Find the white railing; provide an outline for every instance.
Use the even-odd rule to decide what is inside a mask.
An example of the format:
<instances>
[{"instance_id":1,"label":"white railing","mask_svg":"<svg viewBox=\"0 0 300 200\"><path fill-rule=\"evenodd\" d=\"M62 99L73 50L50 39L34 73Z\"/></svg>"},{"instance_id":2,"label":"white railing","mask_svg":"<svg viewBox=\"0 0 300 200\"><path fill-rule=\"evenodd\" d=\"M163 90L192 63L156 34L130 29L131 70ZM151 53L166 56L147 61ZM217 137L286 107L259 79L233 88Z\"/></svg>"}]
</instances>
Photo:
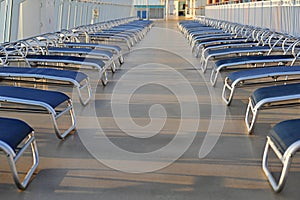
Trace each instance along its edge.
<instances>
[{"instance_id":1,"label":"white railing","mask_svg":"<svg viewBox=\"0 0 300 200\"><path fill-rule=\"evenodd\" d=\"M91 24L114 19L130 17L131 15L133 4L133 0L54 0L0 0L0 43L3 42L11 41L44 33L57 31L63 29L69 29L76 26Z\"/></svg>"},{"instance_id":2,"label":"white railing","mask_svg":"<svg viewBox=\"0 0 300 200\"><path fill-rule=\"evenodd\" d=\"M297 36L300 36L300 0L272 0L270 1L264 1L234 4L215 5L211 6L206 6L205 11L205 16L209 18L224 20L238 23L245 24L267 28L269 28L272 30L290 34Z\"/></svg>"}]
</instances>

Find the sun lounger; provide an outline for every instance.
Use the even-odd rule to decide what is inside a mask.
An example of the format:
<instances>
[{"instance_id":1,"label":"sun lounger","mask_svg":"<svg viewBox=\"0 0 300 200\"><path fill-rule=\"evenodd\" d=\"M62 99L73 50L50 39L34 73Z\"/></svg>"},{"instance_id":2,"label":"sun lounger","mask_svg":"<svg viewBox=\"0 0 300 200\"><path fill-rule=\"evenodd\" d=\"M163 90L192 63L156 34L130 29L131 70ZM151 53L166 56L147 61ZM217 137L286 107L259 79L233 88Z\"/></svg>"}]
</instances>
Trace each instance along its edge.
<instances>
[{"instance_id":1,"label":"sun lounger","mask_svg":"<svg viewBox=\"0 0 300 200\"><path fill-rule=\"evenodd\" d=\"M81 41L77 38L79 33L85 34L84 32L80 31L74 30L75 31L74 33L69 31L67 33L61 32L52 33L44 34L40 36L32 38L26 39L27 40L34 40L34 43L39 46L43 46L44 48L67 48L65 47L72 48L79 48L81 52L81 54L86 55L87 53L91 53L95 56L100 56L114 61L118 59L120 64L123 64L123 60L122 50L119 46L115 45L101 44L91 43L87 43L79 42ZM87 51L91 49L96 51L91 52ZM69 39L65 39L69 37L72 37ZM52 51L56 50L57 49L52 49ZM70 51L76 51L74 50L67 50ZM69 42L71 41L76 41L74 42Z\"/></svg>"},{"instance_id":2,"label":"sun lounger","mask_svg":"<svg viewBox=\"0 0 300 200\"><path fill-rule=\"evenodd\" d=\"M52 83L61 85L64 84L70 84L77 89L80 102L84 105L88 103L91 97L91 87L89 81L89 79L87 75L81 72L74 71L68 70L62 70L51 68L41 68L19 67L14 67L11 66L7 67L0 67L0 77L4 79L12 79L16 82L16 78L21 78L23 83L25 80L23 79L37 79L46 80L47 82L46 84ZM36 84L36 81L32 82ZM41 82L44 84L46 82Z\"/></svg>"},{"instance_id":3,"label":"sun lounger","mask_svg":"<svg viewBox=\"0 0 300 200\"><path fill-rule=\"evenodd\" d=\"M46 50L49 55L57 54L68 55L72 55L79 56L84 55L84 57L89 56L93 56L91 57L97 58L102 60L107 61L107 64L106 65L110 66L112 72L114 73L116 70L116 65L114 61L114 55L110 51L100 50L94 50L87 48L77 48L59 47L48 47Z\"/></svg>"},{"instance_id":4,"label":"sun lounger","mask_svg":"<svg viewBox=\"0 0 300 200\"><path fill-rule=\"evenodd\" d=\"M256 38L257 43L254 43L254 40L247 41L243 41L231 43L230 39L228 45L226 44L226 40L224 40L222 45L209 46L204 49L203 50L200 63L201 68L203 72L205 72L207 68L208 62L211 58L217 59L223 56L238 55L253 54L265 54L265 52L268 56L271 52L277 51L281 51L282 50L282 46L285 42L282 35L277 37L277 35L275 38L275 34L270 34L270 36L266 38L265 39L266 35L267 34L261 35L260 39ZM225 43L226 45L223 44Z\"/></svg>"},{"instance_id":5,"label":"sun lounger","mask_svg":"<svg viewBox=\"0 0 300 200\"><path fill-rule=\"evenodd\" d=\"M283 81L278 81L279 77L284 77L283 83L286 83L288 81L287 77L298 76L300 75L300 66L277 66L275 67L270 67L258 68L242 70L237 71L229 74L225 79L225 81L222 93L222 98L227 105L231 105L230 104L233 98L235 92L237 88L241 87L257 85L259 84L260 85L272 82L275 83L279 83ZM272 80L268 80L260 82L258 80L265 79L269 78Z\"/></svg>"},{"instance_id":6,"label":"sun lounger","mask_svg":"<svg viewBox=\"0 0 300 200\"><path fill-rule=\"evenodd\" d=\"M68 67L72 67L72 68L76 67L74 65L84 66L89 68L92 67L93 69L97 69L99 71L99 75L101 79L103 85L107 85L108 80L106 71L108 66L101 60L100 59L71 56L50 55L25 55L27 56L23 59L26 59L27 62L32 63L33 63L33 65L44 63L59 64L69 64Z\"/></svg>"},{"instance_id":7,"label":"sun lounger","mask_svg":"<svg viewBox=\"0 0 300 200\"><path fill-rule=\"evenodd\" d=\"M143 38L144 32L145 28L150 24L148 23L143 23L136 21L125 24L124 24L107 29L97 31L92 33L90 31L88 34L90 38L91 41L103 41L101 40L108 41L116 41L125 42L127 45L128 49L129 49L137 42Z\"/></svg>"},{"instance_id":8,"label":"sun lounger","mask_svg":"<svg viewBox=\"0 0 300 200\"><path fill-rule=\"evenodd\" d=\"M206 51L206 55L200 59L204 61L200 62L200 67L203 72L206 72L209 59L213 57L226 56L232 54L241 54L262 53L271 51L269 46L253 46L251 47L246 47L228 48L224 49L210 50Z\"/></svg>"},{"instance_id":9,"label":"sun lounger","mask_svg":"<svg viewBox=\"0 0 300 200\"><path fill-rule=\"evenodd\" d=\"M97 43L100 41L108 41L121 42L125 43L129 51L134 44L133 40L129 36L121 34L117 34L103 33L92 33L94 34L89 34L90 41Z\"/></svg>"},{"instance_id":10,"label":"sun lounger","mask_svg":"<svg viewBox=\"0 0 300 200\"><path fill-rule=\"evenodd\" d=\"M191 41L192 52L194 52L198 50L203 46L206 44L222 43L222 41L226 40L231 40L236 39L234 34L228 33L223 33L221 34L207 34L200 36L198 36ZM243 40L245 40L244 38Z\"/></svg>"},{"instance_id":11,"label":"sun lounger","mask_svg":"<svg viewBox=\"0 0 300 200\"><path fill-rule=\"evenodd\" d=\"M246 112L245 121L246 126L249 134L252 133L253 128L257 118L259 110L266 109L275 108L285 106L293 106L298 104L299 103L300 95L300 83L292 83L294 84L281 85L265 87L257 89L254 91L249 99L249 101Z\"/></svg>"},{"instance_id":12,"label":"sun lounger","mask_svg":"<svg viewBox=\"0 0 300 200\"><path fill-rule=\"evenodd\" d=\"M196 57L198 58L201 53L201 55L205 55L204 52L205 52L207 47L211 47L214 45L215 49L218 45L219 48L231 47L238 46L242 46L242 43L244 47L246 45L248 46L257 44L257 42L249 41L247 41L247 38L240 38L242 37L237 38L227 37L229 38L224 37L226 38L213 39L201 42L198 43L198 45L194 47L193 52L195 56ZM216 49L219 50L221 49ZM202 56L201 57L202 59ZM201 61L202 63L202 60Z\"/></svg>"},{"instance_id":13,"label":"sun lounger","mask_svg":"<svg viewBox=\"0 0 300 200\"><path fill-rule=\"evenodd\" d=\"M59 139L64 139L72 131L76 128L76 120L73 108L72 100L68 96L63 93L55 91L51 91L29 88L9 86L0 86L0 95L1 109L11 111L20 111L31 112L46 113L50 115L53 126L56 134ZM64 130L58 125L58 121L62 116L66 116L67 114L70 119L70 126Z\"/></svg>"},{"instance_id":14,"label":"sun lounger","mask_svg":"<svg viewBox=\"0 0 300 200\"><path fill-rule=\"evenodd\" d=\"M98 43L94 43L72 42L65 42L61 44L63 46L75 48L89 48L97 50L99 49L99 50L103 49L104 50L109 50L113 52L119 60L120 64L122 64L124 63L124 59L122 54L122 50L119 46L113 45L102 44Z\"/></svg>"},{"instance_id":15,"label":"sun lounger","mask_svg":"<svg viewBox=\"0 0 300 200\"><path fill-rule=\"evenodd\" d=\"M300 124L300 119L295 119L293 120L289 120L281 122L274 126L267 137L267 139L263 155L263 159L262 166L264 172L272 188L276 192L280 192L283 188L285 184L290 166L293 158L296 153L300 147L300 134L299 130ZM275 179L270 170L268 164L269 152L271 148L280 161L282 165L282 167L278 181Z\"/></svg>"},{"instance_id":16,"label":"sun lounger","mask_svg":"<svg viewBox=\"0 0 300 200\"><path fill-rule=\"evenodd\" d=\"M275 63L284 63L293 62L295 58L294 55L269 55L265 56L261 55L255 55L253 56L243 56L230 58L226 59L222 59L215 62L215 66L213 68L211 72L210 79L210 81L213 86L216 84L218 76L221 70L228 68L233 69L241 65L247 65L251 64L252 65L270 63L268 64Z\"/></svg>"},{"instance_id":17,"label":"sun lounger","mask_svg":"<svg viewBox=\"0 0 300 200\"><path fill-rule=\"evenodd\" d=\"M6 118L0 117L0 125L1 129L0 134L0 148L7 156L8 161L13 177L15 183L18 188L22 190L26 189L31 179L33 174L38 166L39 161L38 152L33 130L30 126L21 120ZM25 177L21 180L19 176L19 173L16 166L18 159L23 155L25 151L29 147L31 147L32 159L32 164L30 168L26 173Z\"/></svg>"},{"instance_id":18,"label":"sun lounger","mask_svg":"<svg viewBox=\"0 0 300 200\"><path fill-rule=\"evenodd\" d=\"M44 53L42 48L37 44L32 45L25 41L18 41L4 46L8 55L7 62L26 62L30 66L36 66L37 64L42 65L47 65L51 64L53 66L67 68L61 65L66 65L70 68L74 68L79 69L77 68L84 67L90 69L94 69L98 70L100 79L101 79L103 85L106 85L108 82L107 73L107 69L109 66L100 59L94 58L88 58L76 56L49 55L40 55Z\"/></svg>"}]
</instances>

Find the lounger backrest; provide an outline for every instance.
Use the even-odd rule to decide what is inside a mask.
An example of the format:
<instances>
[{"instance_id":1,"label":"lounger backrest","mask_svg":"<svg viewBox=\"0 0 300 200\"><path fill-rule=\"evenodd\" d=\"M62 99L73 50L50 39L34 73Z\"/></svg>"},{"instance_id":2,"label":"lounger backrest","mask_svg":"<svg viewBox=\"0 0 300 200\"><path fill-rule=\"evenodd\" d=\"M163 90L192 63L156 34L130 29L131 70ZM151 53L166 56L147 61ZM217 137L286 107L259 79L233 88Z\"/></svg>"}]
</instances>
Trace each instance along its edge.
<instances>
[{"instance_id":1,"label":"lounger backrest","mask_svg":"<svg viewBox=\"0 0 300 200\"><path fill-rule=\"evenodd\" d=\"M0 46L0 65L3 66L7 64L8 58L8 53L4 47L2 46Z\"/></svg>"},{"instance_id":2,"label":"lounger backrest","mask_svg":"<svg viewBox=\"0 0 300 200\"><path fill-rule=\"evenodd\" d=\"M286 36L286 37L282 44L282 49L284 53L284 55L288 54L288 53L292 54L292 51L295 44L297 44L299 39L294 37L295 36Z\"/></svg>"},{"instance_id":3,"label":"lounger backrest","mask_svg":"<svg viewBox=\"0 0 300 200\"><path fill-rule=\"evenodd\" d=\"M300 55L300 40L299 40L296 42L295 43L292 48L292 53L295 57L295 58L291 65L294 65L297 60L299 59Z\"/></svg>"}]
</instances>

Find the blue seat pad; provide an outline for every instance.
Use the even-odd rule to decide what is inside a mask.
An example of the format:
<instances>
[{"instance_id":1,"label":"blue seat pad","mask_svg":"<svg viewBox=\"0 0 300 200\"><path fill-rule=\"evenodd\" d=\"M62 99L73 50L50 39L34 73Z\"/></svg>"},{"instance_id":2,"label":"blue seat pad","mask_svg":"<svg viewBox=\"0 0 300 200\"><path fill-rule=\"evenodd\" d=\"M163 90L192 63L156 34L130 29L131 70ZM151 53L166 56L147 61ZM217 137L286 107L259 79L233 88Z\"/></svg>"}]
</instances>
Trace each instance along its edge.
<instances>
[{"instance_id":1,"label":"blue seat pad","mask_svg":"<svg viewBox=\"0 0 300 200\"><path fill-rule=\"evenodd\" d=\"M212 42L216 42L221 41L225 39L230 39L233 37L229 35L225 36L220 36L222 37L215 36L217 37L211 36L206 36L202 38L195 38L196 40L199 39L197 42L198 42L198 45L200 45L204 43Z\"/></svg>"},{"instance_id":2,"label":"blue seat pad","mask_svg":"<svg viewBox=\"0 0 300 200\"><path fill-rule=\"evenodd\" d=\"M118 34L122 32L117 33L113 33L115 34L111 33L100 32L98 33L89 34L89 36L100 37L109 37L107 38L115 36L120 36Z\"/></svg>"},{"instance_id":3,"label":"blue seat pad","mask_svg":"<svg viewBox=\"0 0 300 200\"><path fill-rule=\"evenodd\" d=\"M295 83L293 84L281 85L265 87L257 89L252 93L251 97L254 104L256 104L262 100L268 98L281 97L291 95L296 95L300 94L300 83Z\"/></svg>"},{"instance_id":4,"label":"blue seat pad","mask_svg":"<svg viewBox=\"0 0 300 200\"><path fill-rule=\"evenodd\" d=\"M287 150L287 148L295 142L299 140L300 140L300 131L299 133L300 125L300 119L292 119L294 120L289 120L281 122L274 126L271 130L269 134L270 137L277 147L280 152L283 153Z\"/></svg>"},{"instance_id":5,"label":"blue seat pad","mask_svg":"<svg viewBox=\"0 0 300 200\"><path fill-rule=\"evenodd\" d=\"M242 62L246 64L248 63L252 63L269 62L278 62L278 60L283 60L290 59L290 60L294 59L294 56L292 55L270 55L266 56L262 55L256 55L254 56L242 56L225 59L222 59L215 62L215 65L217 68L222 65L226 64L230 64L235 65L233 64Z\"/></svg>"},{"instance_id":6,"label":"blue seat pad","mask_svg":"<svg viewBox=\"0 0 300 200\"><path fill-rule=\"evenodd\" d=\"M251 41L235 42L234 40L231 42L232 41L224 42L224 44L232 44L233 46L232 48L237 48L235 47L234 46L235 44L239 44L244 45L242 44L249 45L256 45L257 43L258 42ZM221 45L219 44L210 44L205 47L217 47ZM211 49L211 50L207 50L207 52L211 51L212 50L214 49ZM227 47L230 48L232 47Z\"/></svg>"},{"instance_id":7,"label":"blue seat pad","mask_svg":"<svg viewBox=\"0 0 300 200\"><path fill-rule=\"evenodd\" d=\"M20 67L14 67L10 66L8 67L1 67L0 69L0 73L8 74L8 77L10 73L19 74L20 74L21 77L24 74L28 74L33 75L37 74L38 75L51 76L55 77L68 78L75 80L79 83L88 77L87 76L87 75L81 72L74 71L70 70L62 70L51 68L40 68Z\"/></svg>"},{"instance_id":8,"label":"blue seat pad","mask_svg":"<svg viewBox=\"0 0 300 200\"><path fill-rule=\"evenodd\" d=\"M224 33L217 33L216 36L214 32L213 34L206 34L194 37L193 39L195 40L199 40L197 41L200 42L203 40L210 39L220 39L220 38L222 39L226 37L226 38L234 36L232 34Z\"/></svg>"},{"instance_id":9,"label":"blue seat pad","mask_svg":"<svg viewBox=\"0 0 300 200\"><path fill-rule=\"evenodd\" d=\"M67 53L90 54L100 54L105 55L111 58L113 57L113 53L109 51L101 50L96 50L98 49L94 50L89 48L72 48L56 47L50 47L49 46L48 51L52 52L51 51L65 52Z\"/></svg>"},{"instance_id":10,"label":"blue seat pad","mask_svg":"<svg viewBox=\"0 0 300 200\"><path fill-rule=\"evenodd\" d=\"M75 48L78 44L79 48L82 48L79 46L83 46L90 47L99 46L99 48L113 48L118 50L119 51L123 50L121 49L122 48L116 45L99 44L95 43L85 43L69 42L65 42L64 44L72 46L72 44Z\"/></svg>"},{"instance_id":11,"label":"blue seat pad","mask_svg":"<svg viewBox=\"0 0 300 200\"><path fill-rule=\"evenodd\" d=\"M207 51L207 55L216 54L224 53L228 54L233 53L246 52L244 51L249 52L253 52L266 51L270 50L270 47L268 46L255 46L253 47L245 47L229 48L213 50L209 50ZM242 45L245 42L241 42Z\"/></svg>"},{"instance_id":12,"label":"blue seat pad","mask_svg":"<svg viewBox=\"0 0 300 200\"><path fill-rule=\"evenodd\" d=\"M27 55L26 58L31 59L38 59L42 60L40 62L44 62L43 60L50 60L54 62L56 62L54 61L60 62L60 60L67 60L71 62L73 61L76 62L89 62L98 64L101 67L105 66L105 63L100 59L93 58L89 58L73 56L69 56L53 55Z\"/></svg>"},{"instance_id":13,"label":"blue seat pad","mask_svg":"<svg viewBox=\"0 0 300 200\"><path fill-rule=\"evenodd\" d=\"M191 27L191 29L190 27L188 31L190 35L191 34L195 36L196 35L201 35L206 32L218 32L220 33L225 31L222 30L209 27Z\"/></svg>"},{"instance_id":14,"label":"blue seat pad","mask_svg":"<svg viewBox=\"0 0 300 200\"><path fill-rule=\"evenodd\" d=\"M255 76L266 77L283 74L284 73L285 75L289 73L292 74L296 72L299 72L300 75L300 66L275 66L277 67L272 67L256 68L241 70L234 72L230 73L228 76L229 79L233 81L234 81L241 78L246 78L250 76Z\"/></svg>"},{"instance_id":15,"label":"blue seat pad","mask_svg":"<svg viewBox=\"0 0 300 200\"><path fill-rule=\"evenodd\" d=\"M16 150L16 149L21 142L28 136L28 134L32 132L33 130L29 125L22 121L17 119L6 118L0 117L0 125L1 129L0 134L0 140L6 143L14 150Z\"/></svg>"},{"instance_id":16,"label":"blue seat pad","mask_svg":"<svg viewBox=\"0 0 300 200\"><path fill-rule=\"evenodd\" d=\"M67 95L61 92L54 91L50 91L37 89L20 87L8 86L0 86L0 96L3 97L14 98L26 100L36 101L43 102L49 105L53 108L55 108L62 103L68 100L69 98Z\"/></svg>"}]
</instances>

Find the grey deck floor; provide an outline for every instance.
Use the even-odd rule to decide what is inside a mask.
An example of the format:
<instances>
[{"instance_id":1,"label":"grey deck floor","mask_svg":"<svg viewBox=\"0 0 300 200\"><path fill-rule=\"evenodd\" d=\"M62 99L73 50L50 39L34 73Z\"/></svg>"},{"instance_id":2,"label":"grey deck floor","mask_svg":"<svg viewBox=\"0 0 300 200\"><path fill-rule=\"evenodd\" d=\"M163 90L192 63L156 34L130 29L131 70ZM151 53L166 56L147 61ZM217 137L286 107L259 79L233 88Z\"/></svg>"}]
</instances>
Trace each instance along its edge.
<instances>
[{"instance_id":1,"label":"grey deck floor","mask_svg":"<svg viewBox=\"0 0 300 200\"><path fill-rule=\"evenodd\" d=\"M113 200L124 199L132 200L137 199L253 199L299 199L300 174L299 159L295 158L285 189L279 194L273 193L261 169L261 159L266 135L271 126L284 119L296 118L299 113L298 108L261 111L253 136L247 135L244 120L247 97L252 89L240 89L230 108L223 105L220 95L221 83L213 89L208 82L208 74L203 75L197 68L198 60L193 57L186 40L176 27L177 21L162 22L157 20L154 27L147 35L125 58L125 63L117 73L110 77L110 83L104 88L99 84L96 90L95 100L84 109L75 99L79 125L76 132L64 141L59 141L55 136L46 116L39 115L17 114L17 116L25 120L35 128L40 155L40 164L38 172L25 192L17 191L5 162L1 162L0 185L1 199L29 199L33 200L56 199L88 200L95 199ZM273 170L278 170L278 162L273 161ZM16 116L16 113L2 113L1 115ZM19 165L24 168L26 161L22 160ZM202 157L198 158L200 149Z\"/></svg>"}]
</instances>

